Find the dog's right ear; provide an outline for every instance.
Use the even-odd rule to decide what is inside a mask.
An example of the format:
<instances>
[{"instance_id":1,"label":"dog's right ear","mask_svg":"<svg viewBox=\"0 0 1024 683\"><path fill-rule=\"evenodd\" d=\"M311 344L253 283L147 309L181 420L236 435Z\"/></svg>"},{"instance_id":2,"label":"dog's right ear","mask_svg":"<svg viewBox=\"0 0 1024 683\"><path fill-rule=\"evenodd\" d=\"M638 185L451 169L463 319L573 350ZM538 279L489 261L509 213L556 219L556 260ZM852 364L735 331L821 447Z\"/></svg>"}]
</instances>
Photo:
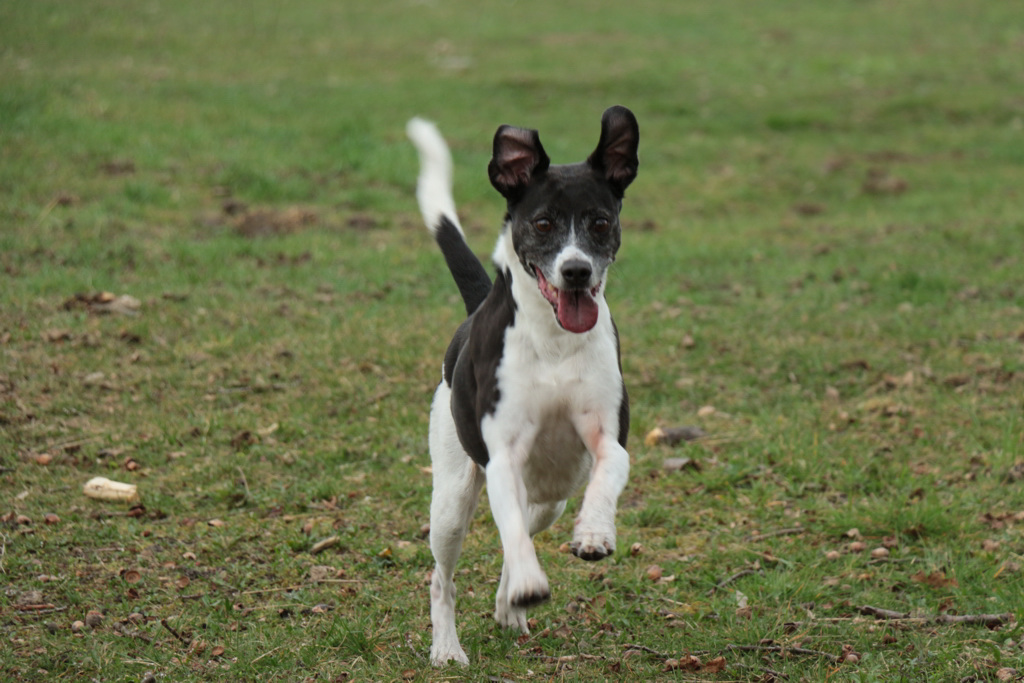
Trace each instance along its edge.
<instances>
[{"instance_id":1,"label":"dog's right ear","mask_svg":"<svg viewBox=\"0 0 1024 683\"><path fill-rule=\"evenodd\" d=\"M493 155L488 168L489 176L492 184L507 200L512 201L519 197L532 178L548 169L550 161L541 144L537 130L524 129L503 125L496 132L493 145Z\"/></svg>"}]
</instances>

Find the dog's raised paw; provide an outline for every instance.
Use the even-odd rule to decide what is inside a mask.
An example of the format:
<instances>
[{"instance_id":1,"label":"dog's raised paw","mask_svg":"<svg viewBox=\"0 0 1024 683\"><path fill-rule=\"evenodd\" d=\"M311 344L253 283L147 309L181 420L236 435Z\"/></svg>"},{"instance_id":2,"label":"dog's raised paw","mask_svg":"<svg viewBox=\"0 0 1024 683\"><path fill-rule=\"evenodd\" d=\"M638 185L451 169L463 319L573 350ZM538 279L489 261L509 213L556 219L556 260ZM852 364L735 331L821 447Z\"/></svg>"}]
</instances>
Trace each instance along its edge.
<instances>
[{"instance_id":1,"label":"dog's raised paw","mask_svg":"<svg viewBox=\"0 0 1024 683\"><path fill-rule=\"evenodd\" d=\"M606 540L599 543L595 542L586 542L573 540L570 544L570 551L577 557L586 561L599 561L613 554L615 549L614 543L610 542Z\"/></svg>"},{"instance_id":2,"label":"dog's raised paw","mask_svg":"<svg viewBox=\"0 0 1024 683\"><path fill-rule=\"evenodd\" d=\"M526 635L530 634L526 610L506 603L496 605L494 617L496 622L504 628L515 629Z\"/></svg>"},{"instance_id":3,"label":"dog's raised paw","mask_svg":"<svg viewBox=\"0 0 1024 683\"><path fill-rule=\"evenodd\" d=\"M542 604L550 599L550 590L545 586L526 592L515 594L510 598L510 603L513 607L524 608L530 608Z\"/></svg>"},{"instance_id":4,"label":"dog's raised paw","mask_svg":"<svg viewBox=\"0 0 1024 683\"><path fill-rule=\"evenodd\" d=\"M603 547L599 548L593 547L581 547L573 549L573 554L577 557L586 561L599 561L613 554L613 550Z\"/></svg>"}]
</instances>

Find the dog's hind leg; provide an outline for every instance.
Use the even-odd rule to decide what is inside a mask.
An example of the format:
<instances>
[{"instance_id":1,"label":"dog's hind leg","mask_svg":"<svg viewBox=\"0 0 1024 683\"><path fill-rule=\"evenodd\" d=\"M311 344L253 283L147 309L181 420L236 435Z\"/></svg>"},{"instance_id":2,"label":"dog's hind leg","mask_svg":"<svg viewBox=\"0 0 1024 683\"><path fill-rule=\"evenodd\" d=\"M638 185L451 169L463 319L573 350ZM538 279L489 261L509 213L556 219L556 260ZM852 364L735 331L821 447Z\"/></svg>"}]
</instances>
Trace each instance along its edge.
<instances>
[{"instance_id":1,"label":"dog's hind leg","mask_svg":"<svg viewBox=\"0 0 1024 683\"><path fill-rule=\"evenodd\" d=\"M524 635L529 633L528 621L526 615L526 608L515 606L510 602L508 592L508 575L509 571L508 562L503 563L502 575L496 597L494 618L502 627L519 629ZM529 505L529 531L531 538L541 531L550 527L559 517L565 509L566 500L554 503L538 504L534 503Z\"/></svg>"},{"instance_id":2,"label":"dog's hind leg","mask_svg":"<svg viewBox=\"0 0 1024 683\"><path fill-rule=\"evenodd\" d=\"M431 583L431 618L433 633L431 652L431 662L435 665L441 665L451 660L468 665L468 659L459 643L455 620L455 595L454 572L473 513L476 507L483 480L476 465L464 455L465 465L459 473L448 472L445 476L458 478L448 480L448 486L438 483L438 471L435 464L434 476L435 481L431 507L430 544L435 560Z\"/></svg>"},{"instance_id":3,"label":"dog's hind leg","mask_svg":"<svg viewBox=\"0 0 1024 683\"><path fill-rule=\"evenodd\" d=\"M458 640L455 618L455 595L454 572L484 481L483 473L461 448L453 424L442 417L448 410L446 402L435 401L435 411L439 414L432 414L430 439L433 475L433 489L430 518L430 545L435 561L430 588L432 630L431 663L437 667L451 661L466 665L468 659Z\"/></svg>"}]
</instances>

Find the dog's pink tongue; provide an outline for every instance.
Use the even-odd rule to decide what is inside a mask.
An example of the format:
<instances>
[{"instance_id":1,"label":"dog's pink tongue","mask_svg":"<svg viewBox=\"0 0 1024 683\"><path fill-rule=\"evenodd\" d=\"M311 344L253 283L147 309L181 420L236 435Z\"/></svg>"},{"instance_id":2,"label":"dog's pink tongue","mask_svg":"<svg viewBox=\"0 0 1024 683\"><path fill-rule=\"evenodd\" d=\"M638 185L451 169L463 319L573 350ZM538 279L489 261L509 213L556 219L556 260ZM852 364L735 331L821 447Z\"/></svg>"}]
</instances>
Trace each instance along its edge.
<instances>
[{"instance_id":1,"label":"dog's pink tongue","mask_svg":"<svg viewBox=\"0 0 1024 683\"><path fill-rule=\"evenodd\" d=\"M597 301L586 291L569 291L561 290L558 297L557 312L557 318L562 327L571 332L582 333L592 329L598 320L599 311Z\"/></svg>"}]
</instances>

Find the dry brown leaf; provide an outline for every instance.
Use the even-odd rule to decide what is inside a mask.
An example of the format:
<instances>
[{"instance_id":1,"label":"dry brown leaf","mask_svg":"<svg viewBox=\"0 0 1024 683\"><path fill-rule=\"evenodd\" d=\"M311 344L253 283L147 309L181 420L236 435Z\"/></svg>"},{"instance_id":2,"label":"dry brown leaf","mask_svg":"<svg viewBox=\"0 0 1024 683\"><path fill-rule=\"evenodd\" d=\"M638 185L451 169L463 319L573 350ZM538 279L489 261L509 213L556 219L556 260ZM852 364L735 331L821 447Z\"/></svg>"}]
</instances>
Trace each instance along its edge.
<instances>
[{"instance_id":1,"label":"dry brown leaf","mask_svg":"<svg viewBox=\"0 0 1024 683\"><path fill-rule=\"evenodd\" d=\"M52 343L56 343L70 340L72 338L72 334L69 330L63 329L48 329L43 332L42 336L45 341Z\"/></svg>"},{"instance_id":2,"label":"dry brown leaf","mask_svg":"<svg viewBox=\"0 0 1024 683\"><path fill-rule=\"evenodd\" d=\"M239 450L259 442L258 437L248 430L244 430L235 435L231 440L230 444L234 450Z\"/></svg>"},{"instance_id":3,"label":"dry brown leaf","mask_svg":"<svg viewBox=\"0 0 1024 683\"><path fill-rule=\"evenodd\" d=\"M725 670L727 665L724 656L718 656L704 663L702 671L706 673L718 673Z\"/></svg>"},{"instance_id":4,"label":"dry brown leaf","mask_svg":"<svg viewBox=\"0 0 1024 683\"><path fill-rule=\"evenodd\" d=\"M700 671L702 668L701 660L695 656L691 655L686 655L678 659L674 658L670 658L665 661L663 670L667 672L676 670L687 671Z\"/></svg>"},{"instance_id":5,"label":"dry brown leaf","mask_svg":"<svg viewBox=\"0 0 1024 683\"><path fill-rule=\"evenodd\" d=\"M936 571L926 574L922 571L920 571L910 577L913 581L924 584L937 589L960 586L958 582L955 578L946 576L945 572L940 571Z\"/></svg>"},{"instance_id":6,"label":"dry brown leaf","mask_svg":"<svg viewBox=\"0 0 1024 683\"><path fill-rule=\"evenodd\" d=\"M340 538L337 536L331 536L325 539L324 539L313 545L310 551L313 554L317 554L335 545L340 542ZM391 549L386 549L389 554Z\"/></svg>"},{"instance_id":7,"label":"dry brown leaf","mask_svg":"<svg viewBox=\"0 0 1024 683\"><path fill-rule=\"evenodd\" d=\"M338 572L334 567L321 565L311 566L309 573L309 581L316 583L335 578L338 576Z\"/></svg>"}]
</instances>

